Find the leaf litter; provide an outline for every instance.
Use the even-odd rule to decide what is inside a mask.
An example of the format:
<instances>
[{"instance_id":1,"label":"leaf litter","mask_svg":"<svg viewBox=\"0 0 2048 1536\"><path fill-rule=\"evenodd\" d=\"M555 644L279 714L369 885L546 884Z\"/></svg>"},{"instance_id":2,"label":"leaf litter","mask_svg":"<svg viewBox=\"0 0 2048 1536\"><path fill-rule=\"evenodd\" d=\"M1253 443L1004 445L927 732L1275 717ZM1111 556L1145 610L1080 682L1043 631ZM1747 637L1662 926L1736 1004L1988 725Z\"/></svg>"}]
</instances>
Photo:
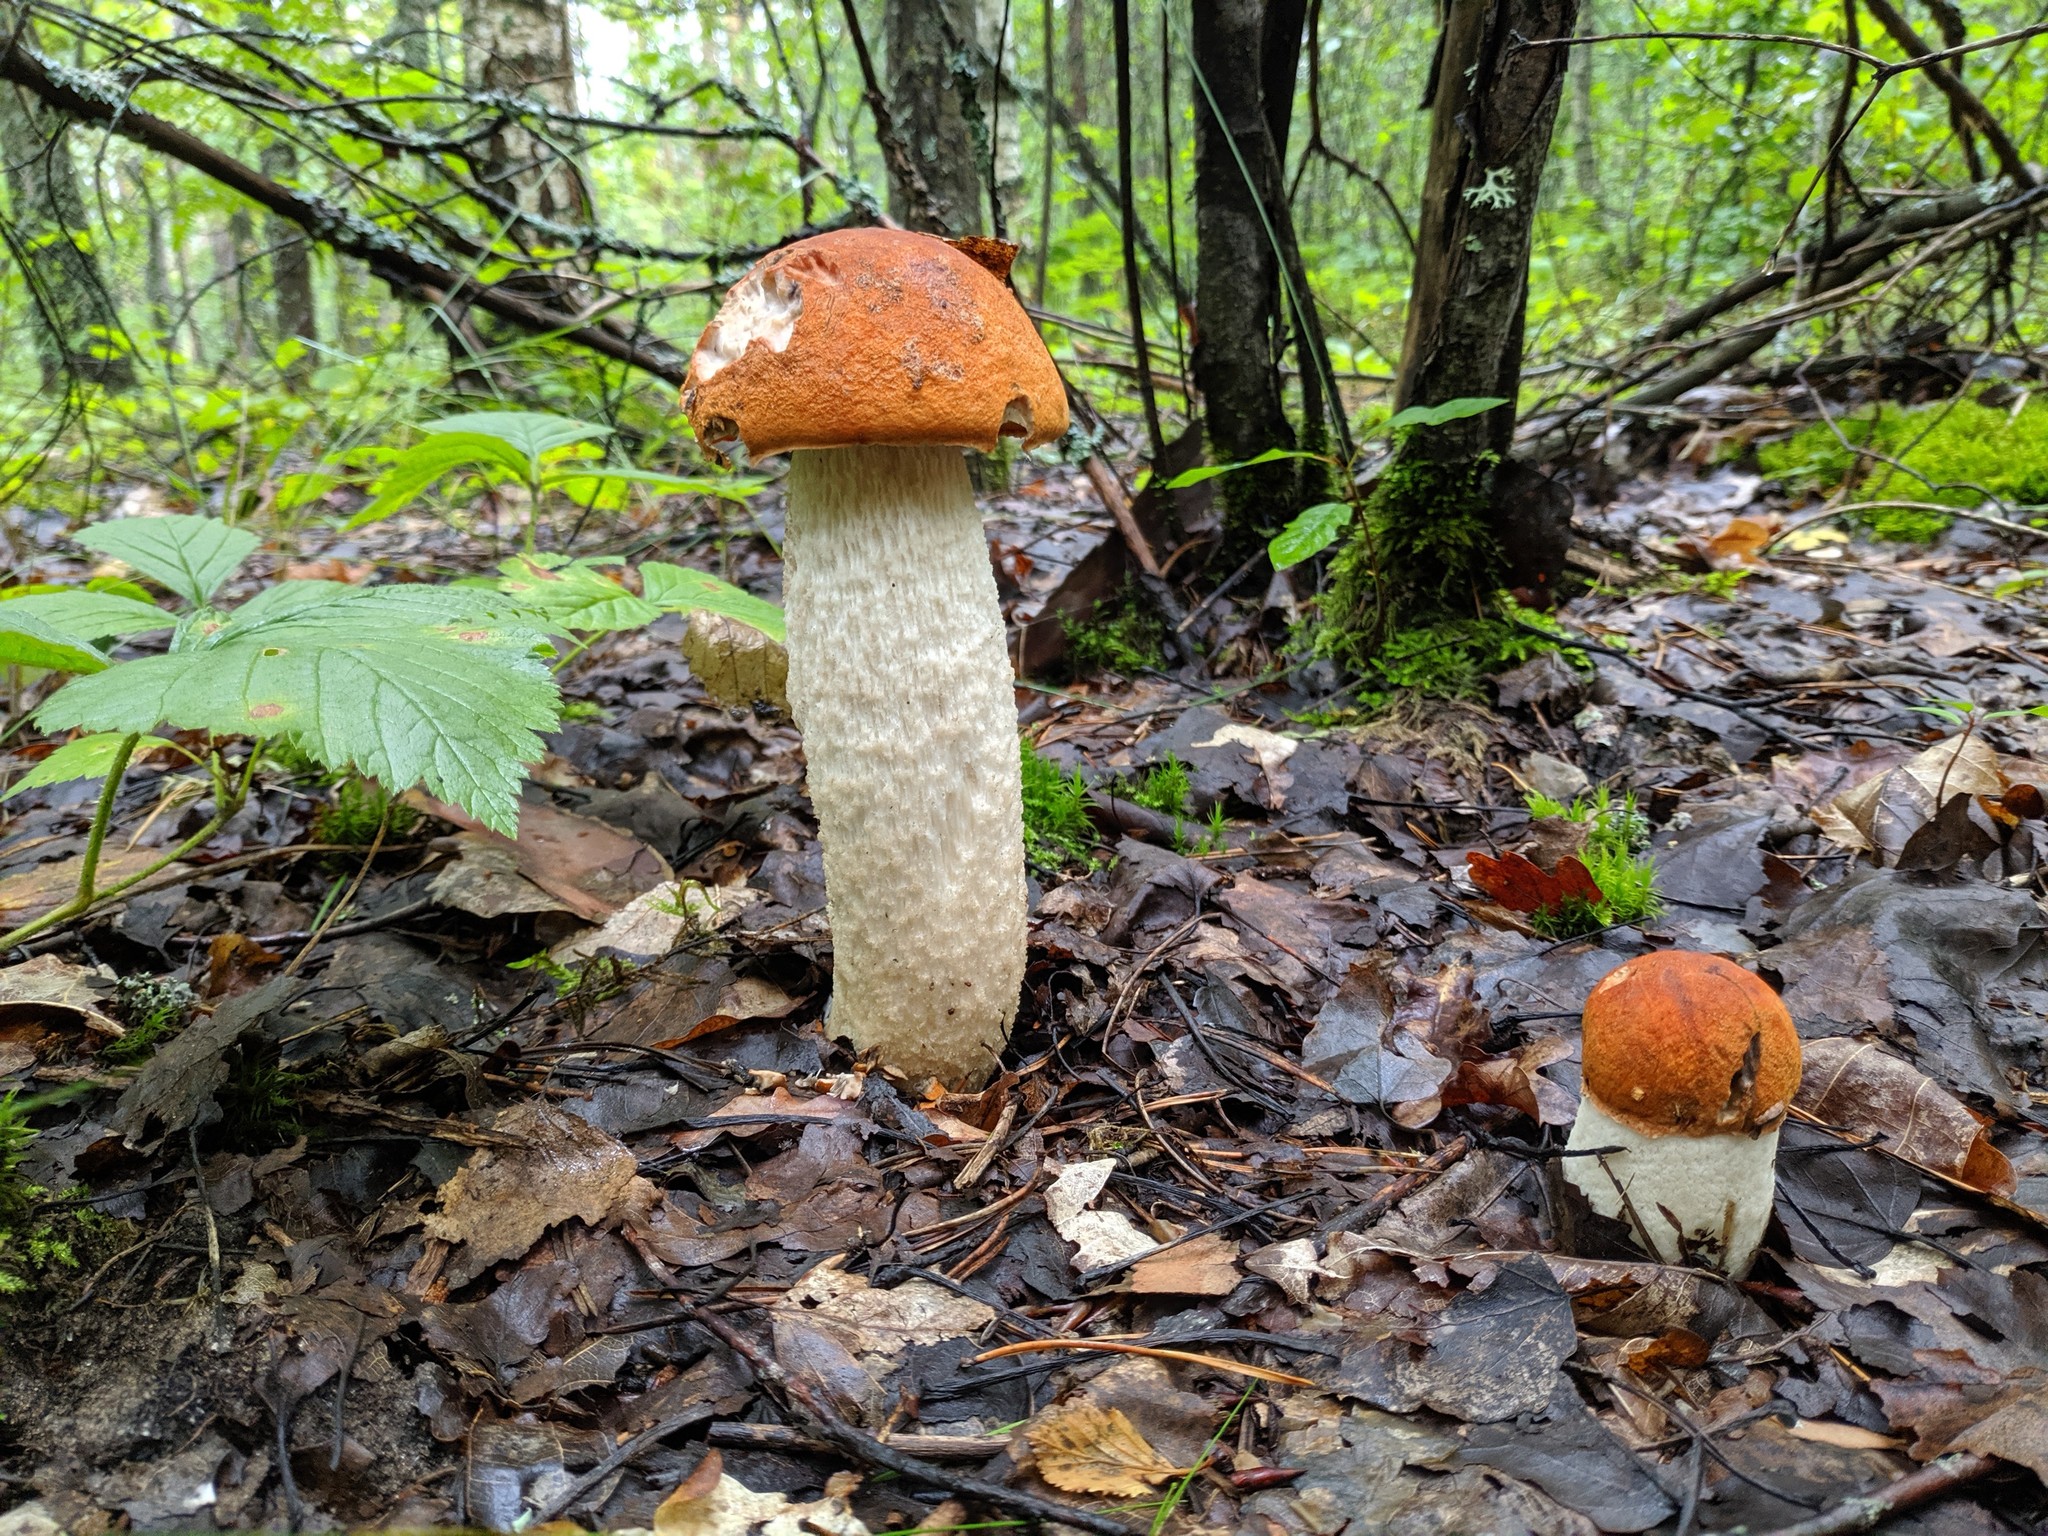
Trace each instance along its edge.
<instances>
[{"instance_id":1,"label":"leaf litter","mask_svg":"<svg viewBox=\"0 0 2048 1536\"><path fill-rule=\"evenodd\" d=\"M822 870L773 648L706 617L600 638L562 677L578 706L525 786L516 839L417 796L418 825L379 848L313 848L312 795L267 769L231 832L52 947L0 969L0 1088L37 1102L18 1171L37 1193L5 1222L0 1464L5 1530L446 1524L714 1536L832 1536L1038 1518L1099 1532L1777 1530L1950 1458L1985 1460L1913 1529L1979 1531L2042 1520L2048 1460L2048 963L2038 850L2048 726L2031 714L2048 626L1979 594L1997 559L1952 531L1909 579L1863 544L1789 554L1770 497L1680 469L1581 510L1581 533L1645 572L1668 560L1743 576L1579 597L1561 615L1570 646L1501 672L1488 697L1303 728L1327 702L1284 681L1230 693L1166 676L1078 683L1022 711L1035 747L1090 788L1098 862L1040 872L1023 1011L1002 1077L981 1092L919 1095L830 1039ZM1655 1264L1570 1194L1554 1155L1577 1102L1578 1007L1608 970L1670 945L1730 954L1781 988L1807 1052L1764 1259L1746 1282ZM1579 824L1530 815L1526 791L1566 803L1601 786L1636 797L1665 905L1635 926L1549 939L1529 920L1590 884ZM1066 470L991 505L1006 599L1025 618L1052 602L1103 530ZM88 807L59 784L8 801L0 906L59 901ZM138 766L108 853L141 868L194 813L168 752ZM1214 605L1211 640L1254 655L1285 618L1258 597ZM1129 804L1125 785L1170 762L1188 786L1176 815ZM773 550L745 538L726 574L772 593ZM474 553L394 519L445 564ZM357 535L301 558L361 561Z\"/></svg>"}]
</instances>

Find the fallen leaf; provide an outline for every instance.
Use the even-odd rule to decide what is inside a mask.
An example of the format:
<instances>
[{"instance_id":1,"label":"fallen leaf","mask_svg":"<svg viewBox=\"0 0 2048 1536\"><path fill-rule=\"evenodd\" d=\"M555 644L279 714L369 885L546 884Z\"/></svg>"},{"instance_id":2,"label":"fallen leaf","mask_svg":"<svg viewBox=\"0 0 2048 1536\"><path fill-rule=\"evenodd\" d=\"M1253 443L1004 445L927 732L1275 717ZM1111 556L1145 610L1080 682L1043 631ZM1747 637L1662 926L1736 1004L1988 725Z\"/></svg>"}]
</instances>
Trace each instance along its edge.
<instances>
[{"instance_id":1,"label":"fallen leaf","mask_svg":"<svg viewBox=\"0 0 2048 1536\"><path fill-rule=\"evenodd\" d=\"M1953 1439L1949 1450L1967 1450L2023 1466L2048 1482L2048 1396L2034 1391L2015 1398Z\"/></svg>"},{"instance_id":2,"label":"fallen leaf","mask_svg":"<svg viewBox=\"0 0 2048 1536\"><path fill-rule=\"evenodd\" d=\"M1798 1439L1849 1449L1902 1450L1907 1442L1901 1437L1887 1435L1858 1426L1830 1421L1802 1419L1794 1419L1789 1428L1789 1433Z\"/></svg>"},{"instance_id":3,"label":"fallen leaf","mask_svg":"<svg viewBox=\"0 0 2048 1536\"><path fill-rule=\"evenodd\" d=\"M596 929L577 934L553 948L551 958L564 965L582 961L602 952L613 952L635 961L662 959L686 936L705 936L731 924L749 907L765 898L765 893L746 886L708 886L696 881L667 881L640 894ZM701 1024L695 1033L706 1032Z\"/></svg>"},{"instance_id":4,"label":"fallen leaf","mask_svg":"<svg viewBox=\"0 0 2048 1536\"><path fill-rule=\"evenodd\" d=\"M1904 1161L1977 1189L2010 1197L2018 1186L2011 1163L1989 1140L1981 1124L1958 1099L1902 1059L1865 1040L1834 1037L1804 1043L1802 1077L1793 1103L1816 1119L1843 1130L1856 1139L1871 1138Z\"/></svg>"},{"instance_id":5,"label":"fallen leaf","mask_svg":"<svg viewBox=\"0 0 2048 1536\"><path fill-rule=\"evenodd\" d=\"M784 645L759 630L724 615L700 609L692 614L681 646L691 670L715 701L729 708L746 708L763 701L786 713L790 709L787 694L788 654Z\"/></svg>"},{"instance_id":6,"label":"fallen leaf","mask_svg":"<svg viewBox=\"0 0 2048 1536\"><path fill-rule=\"evenodd\" d=\"M0 970L0 1054L12 1055L16 1046L28 1059L21 1064L24 1068L37 1056L37 1045L58 1036L63 1044L74 1045L80 1033L93 1038L86 1048L92 1050L125 1034L122 1026L101 1010L102 994L111 985L111 973L75 964L53 955L43 955Z\"/></svg>"},{"instance_id":7,"label":"fallen leaf","mask_svg":"<svg viewBox=\"0 0 2048 1536\"><path fill-rule=\"evenodd\" d=\"M1219 1233L1211 1233L1141 1260L1130 1270L1130 1288L1133 1293L1153 1295L1227 1296L1233 1291L1241 1278L1237 1265L1237 1242Z\"/></svg>"},{"instance_id":8,"label":"fallen leaf","mask_svg":"<svg viewBox=\"0 0 2048 1536\"><path fill-rule=\"evenodd\" d=\"M84 856L82 852L67 858L45 862L0 879L0 916L11 926L33 920L75 896ZM139 847L105 851L97 867L96 880L100 888L113 885L144 870L162 855L153 848ZM157 878L168 885L190 870L185 864L168 865Z\"/></svg>"},{"instance_id":9,"label":"fallen leaf","mask_svg":"<svg viewBox=\"0 0 2048 1536\"><path fill-rule=\"evenodd\" d=\"M1547 872L1519 853L1509 852L1497 858L1475 851L1468 854L1468 872L1473 885L1509 911L1524 913L1555 910L1569 899L1580 899L1590 904L1600 902L1603 894L1580 859L1568 854L1559 857L1554 872Z\"/></svg>"},{"instance_id":10,"label":"fallen leaf","mask_svg":"<svg viewBox=\"0 0 2048 1536\"><path fill-rule=\"evenodd\" d=\"M441 1188L441 1210L425 1217L425 1232L457 1248L445 1271L450 1290L460 1288L497 1261L523 1257L547 1230L574 1217L595 1228L628 1209L643 1192L651 1199L653 1189L637 1177L637 1161L630 1150L588 1122L543 1103L519 1103L500 1115L493 1129L525 1139L524 1147L479 1149Z\"/></svg>"},{"instance_id":11,"label":"fallen leaf","mask_svg":"<svg viewBox=\"0 0 2048 1536\"><path fill-rule=\"evenodd\" d=\"M1086 1402L1047 1411L1023 1431L1033 1449L1037 1470L1047 1483L1065 1491L1140 1498L1156 1485L1184 1471L1162 1458L1119 1409L1102 1409Z\"/></svg>"},{"instance_id":12,"label":"fallen leaf","mask_svg":"<svg viewBox=\"0 0 2048 1536\"><path fill-rule=\"evenodd\" d=\"M1047 1189L1044 1197L1048 1219L1060 1236L1078 1247L1072 1261L1078 1273L1149 1252L1159 1244L1138 1230L1127 1214L1087 1209L1101 1193L1117 1165L1112 1158L1065 1167Z\"/></svg>"},{"instance_id":13,"label":"fallen leaf","mask_svg":"<svg viewBox=\"0 0 2048 1536\"><path fill-rule=\"evenodd\" d=\"M722 1471L722 1456L712 1449L699 1464L716 1463L712 1477L702 1481L694 1471L655 1509L652 1536L747 1536L756 1531L762 1536L869 1536L869 1528L847 1508L843 1498L830 1495L812 1503L795 1503L782 1493L755 1491Z\"/></svg>"},{"instance_id":14,"label":"fallen leaf","mask_svg":"<svg viewBox=\"0 0 2048 1536\"><path fill-rule=\"evenodd\" d=\"M646 844L609 824L528 800L520 805L519 836L514 840L487 828L457 808L414 790L402 797L407 804L463 829L458 846L464 860L482 859L493 872L503 874L503 853L487 858L484 850L510 850L515 873L549 895L560 908L599 924L655 886L674 879L666 860ZM439 875L429 889L436 899L458 906L462 886L444 886ZM503 905L495 912L476 912L480 917L521 910L548 910L543 903L531 906ZM494 890L489 900L506 899Z\"/></svg>"}]
</instances>

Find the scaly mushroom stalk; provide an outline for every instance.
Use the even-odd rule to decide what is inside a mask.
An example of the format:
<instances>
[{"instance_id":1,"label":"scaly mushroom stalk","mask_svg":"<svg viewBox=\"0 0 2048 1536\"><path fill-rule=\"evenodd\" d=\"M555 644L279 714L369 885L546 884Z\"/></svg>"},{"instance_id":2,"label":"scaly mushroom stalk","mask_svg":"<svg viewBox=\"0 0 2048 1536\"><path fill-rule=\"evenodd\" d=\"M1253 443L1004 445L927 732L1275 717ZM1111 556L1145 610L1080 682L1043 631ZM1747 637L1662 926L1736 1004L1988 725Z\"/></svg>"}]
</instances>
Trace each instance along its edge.
<instances>
[{"instance_id":1,"label":"scaly mushroom stalk","mask_svg":"<svg viewBox=\"0 0 2048 1536\"><path fill-rule=\"evenodd\" d=\"M991 241L950 242L901 230L848 229L798 242L766 258L737 283L697 345L683 397L699 442L716 453L791 454L785 547L789 701L804 741L824 855L835 970L831 1029L923 1086L932 1077L975 1088L993 1074L1020 996L1026 937L1020 781L1012 677L989 557L960 450L1052 441L1067 427L1065 391L1041 340L1002 279L1014 249Z\"/></svg>"},{"instance_id":2,"label":"scaly mushroom stalk","mask_svg":"<svg viewBox=\"0 0 2048 1536\"><path fill-rule=\"evenodd\" d=\"M906 1072L956 1082L984 1077L1004 1044L1024 976L1026 919L1021 797L1011 664L986 541L962 456L952 448L867 447L796 452L789 475L784 554L790 708L805 742L809 792L819 821L834 953L833 1030Z\"/></svg>"},{"instance_id":3,"label":"scaly mushroom stalk","mask_svg":"<svg viewBox=\"0 0 2048 1536\"><path fill-rule=\"evenodd\" d=\"M1649 1249L1667 1264L1706 1264L1739 1278L1748 1272L1772 1212L1778 1139L1801 1071L1796 1027L1775 992L1762 980L1721 956L1666 950L1622 965L1602 980L1589 995L1583 1015L1583 1095L1566 1147L1571 1151L1614 1150L1565 1160L1565 1176L1602 1215L1628 1221Z\"/></svg>"}]
</instances>

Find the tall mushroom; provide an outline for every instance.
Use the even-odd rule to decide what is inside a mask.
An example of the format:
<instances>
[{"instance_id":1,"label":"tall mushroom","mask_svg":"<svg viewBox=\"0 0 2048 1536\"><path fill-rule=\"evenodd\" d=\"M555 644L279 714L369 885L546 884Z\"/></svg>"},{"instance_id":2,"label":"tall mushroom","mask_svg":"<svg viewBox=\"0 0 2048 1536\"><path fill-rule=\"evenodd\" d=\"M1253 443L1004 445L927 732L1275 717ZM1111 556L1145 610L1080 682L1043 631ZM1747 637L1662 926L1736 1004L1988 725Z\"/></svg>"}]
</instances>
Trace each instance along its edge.
<instances>
[{"instance_id":1,"label":"tall mushroom","mask_svg":"<svg viewBox=\"0 0 2048 1536\"><path fill-rule=\"evenodd\" d=\"M1701 1263L1740 1277L1748 1272L1772 1209L1778 1137L1801 1073L1801 1049L1792 1019L1775 992L1756 976L1720 956L1665 950L1624 964L1594 986L1583 1011L1583 1092L1567 1150L1621 1149L1565 1161L1565 1175L1601 1214L1628 1220L1646 1245L1667 1263Z\"/></svg>"},{"instance_id":2,"label":"tall mushroom","mask_svg":"<svg viewBox=\"0 0 2048 1536\"><path fill-rule=\"evenodd\" d=\"M789 702L806 749L809 789L820 825L834 953L833 1030L907 1075L978 1087L994 1070L1019 999L1025 958L1026 902L1013 674L988 550L961 449L994 450L1006 437L1030 446L1057 438L1068 425L1064 388L1044 345L999 273L967 251L1007 268L1008 247L863 227L800 240L762 260L734 286L694 352L682 399L700 443L718 454L790 455L784 548Z\"/></svg>"}]
</instances>

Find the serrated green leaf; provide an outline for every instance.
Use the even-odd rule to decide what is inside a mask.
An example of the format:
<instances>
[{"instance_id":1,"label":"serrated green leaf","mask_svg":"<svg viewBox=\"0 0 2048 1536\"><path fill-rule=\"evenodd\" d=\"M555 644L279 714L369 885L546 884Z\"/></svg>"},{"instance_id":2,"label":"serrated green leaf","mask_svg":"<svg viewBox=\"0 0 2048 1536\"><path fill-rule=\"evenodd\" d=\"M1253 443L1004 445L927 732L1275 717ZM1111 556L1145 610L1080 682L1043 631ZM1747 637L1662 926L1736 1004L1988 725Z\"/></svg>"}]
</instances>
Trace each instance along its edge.
<instances>
[{"instance_id":1,"label":"serrated green leaf","mask_svg":"<svg viewBox=\"0 0 2048 1536\"><path fill-rule=\"evenodd\" d=\"M107 658L80 636L46 623L26 607L30 599L22 598L0 604L0 666L18 666L84 674L96 673L108 667Z\"/></svg>"},{"instance_id":2,"label":"serrated green leaf","mask_svg":"<svg viewBox=\"0 0 2048 1536\"><path fill-rule=\"evenodd\" d=\"M579 482L639 484L671 494L699 494L742 503L769 482L759 477L720 479L679 476L655 471L626 468L589 468L585 469L558 469L543 477L543 486L562 489L571 497L581 500L587 493L579 487Z\"/></svg>"},{"instance_id":3,"label":"serrated green leaf","mask_svg":"<svg viewBox=\"0 0 2048 1536\"><path fill-rule=\"evenodd\" d=\"M223 736L286 737L330 769L354 768L396 790L419 783L499 830L515 835L522 766L542 754L540 734L556 725L560 697L538 654L544 638L526 624L495 621L487 613L508 606L504 598L473 588L391 587L305 595L320 599L251 619L238 612L219 628L166 655L141 658L65 685L36 714L44 730L143 731L164 723Z\"/></svg>"},{"instance_id":4,"label":"serrated green leaf","mask_svg":"<svg viewBox=\"0 0 2048 1536\"><path fill-rule=\"evenodd\" d=\"M564 561L558 556L519 556L501 563L499 590L553 625L578 632L637 629L659 617L666 610L629 592L603 568L617 563L614 558L596 557Z\"/></svg>"},{"instance_id":5,"label":"serrated green leaf","mask_svg":"<svg viewBox=\"0 0 2048 1536\"><path fill-rule=\"evenodd\" d=\"M119 748L129 733L105 732L78 738L61 746L44 758L0 797L6 799L32 788L80 779L101 778L109 772ZM134 749L139 753L175 745L159 737L143 736Z\"/></svg>"},{"instance_id":6,"label":"serrated green leaf","mask_svg":"<svg viewBox=\"0 0 2048 1536\"><path fill-rule=\"evenodd\" d=\"M602 439L611 434L608 427L548 413L491 411L462 414L421 425L421 432L432 435L458 434L489 437L511 447L525 458L535 476L538 472L544 454L576 443Z\"/></svg>"},{"instance_id":7,"label":"serrated green leaf","mask_svg":"<svg viewBox=\"0 0 2048 1536\"><path fill-rule=\"evenodd\" d=\"M22 596L7 605L10 615L30 614L53 629L89 641L174 628L178 617L154 605L111 593L74 589Z\"/></svg>"},{"instance_id":8,"label":"serrated green leaf","mask_svg":"<svg viewBox=\"0 0 2048 1536\"><path fill-rule=\"evenodd\" d=\"M1432 406L1411 406L1395 414L1385 425L1389 432L1412 426L1439 426L1452 421L1479 415L1507 403L1505 397L1460 397Z\"/></svg>"},{"instance_id":9,"label":"serrated green leaf","mask_svg":"<svg viewBox=\"0 0 2048 1536\"><path fill-rule=\"evenodd\" d=\"M374 498L344 524L344 529L353 529L385 519L412 503L434 482L459 469L493 468L523 480L529 476L530 463L518 449L491 435L468 433L448 433L431 436L399 456L379 482Z\"/></svg>"},{"instance_id":10,"label":"serrated green leaf","mask_svg":"<svg viewBox=\"0 0 2048 1536\"><path fill-rule=\"evenodd\" d=\"M1249 459L1225 464L1200 466L1186 471L1165 482L1162 489L1179 489L1246 468L1289 459L1317 459L1322 457L1309 451L1274 449L1267 450Z\"/></svg>"},{"instance_id":11,"label":"serrated green leaf","mask_svg":"<svg viewBox=\"0 0 2048 1536\"><path fill-rule=\"evenodd\" d=\"M701 610L728 616L781 642L787 641L782 608L695 568L647 560L639 568L645 600L665 611L686 612Z\"/></svg>"},{"instance_id":12,"label":"serrated green leaf","mask_svg":"<svg viewBox=\"0 0 2048 1536\"><path fill-rule=\"evenodd\" d=\"M257 535L214 518L183 514L111 521L90 526L73 535L74 541L91 550L118 559L196 605L203 604L258 546Z\"/></svg>"},{"instance_id":13,"label":"serrated green leaf","mask_svg":"<svg viewBox=\"0 0 2048 1536\"><path fill-rule=\"evenodd\" d=\"M1326 502L1306 509L1289 522L1269 543L1270 562L1276 571L1286 569L1307 560L1333 543L1352 519L1353 509L1347 502Z\"/></svg>"}]
</instances>

